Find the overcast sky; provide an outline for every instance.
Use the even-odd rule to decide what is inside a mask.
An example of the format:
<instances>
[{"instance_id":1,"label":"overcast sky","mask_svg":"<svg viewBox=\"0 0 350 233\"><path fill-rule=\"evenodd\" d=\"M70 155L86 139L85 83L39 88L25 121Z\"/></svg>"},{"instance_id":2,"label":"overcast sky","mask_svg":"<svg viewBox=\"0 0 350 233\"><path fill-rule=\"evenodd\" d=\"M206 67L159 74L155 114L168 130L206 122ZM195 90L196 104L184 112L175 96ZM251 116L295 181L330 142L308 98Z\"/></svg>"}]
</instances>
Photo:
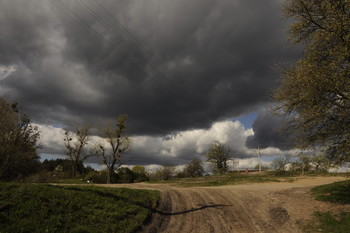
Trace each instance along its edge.
<instances>
[{"instance_id":1,"label":"overcast sky","mask_svg":"<svg viewBox=\"0 0 350 233\"><path fill-rule=\"evenodd\" d=\"M19 102L21 107L42 130L43 153L62 154L62 128L72 128L86 123L94 127L100 127L122 114L128 114L128 133L133 139L128 164L159 164L164 163L183 164L196 157L202 157L212 141L218 140L231 146L245 158L256 156L256 145L261 144L267 155L274 155L288 149L286 141L278 130L280 121L269 113L270 100L268 95L278 84L279 74L272 69L276 64L294 62L299 56L301 51L288 45L288 24L281 15L282 0L71 0L0 0L0 95L10 100Z\"/></svg>"}]
</instances>

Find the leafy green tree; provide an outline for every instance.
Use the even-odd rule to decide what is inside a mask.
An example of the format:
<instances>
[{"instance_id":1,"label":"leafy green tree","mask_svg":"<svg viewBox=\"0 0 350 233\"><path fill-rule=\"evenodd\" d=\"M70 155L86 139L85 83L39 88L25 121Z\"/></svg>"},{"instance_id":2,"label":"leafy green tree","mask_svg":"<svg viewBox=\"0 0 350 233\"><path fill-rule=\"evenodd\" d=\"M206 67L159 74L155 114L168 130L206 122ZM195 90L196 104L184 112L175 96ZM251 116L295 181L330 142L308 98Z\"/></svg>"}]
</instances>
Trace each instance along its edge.
<instances>
[{"instance_id":1,"label":"leafy green tree","mask_svg":"<svg viewBox=\"0 0 350 233\"><path fill-rule=\"evenodd\" d=\"M126 167L122 167L117 170L117 182L120 183L132 183L134 182L136 178L136 174L130 169Z\"/></svg>"},{"instance_id":2,"label":"leafy green tree","mask_svg":"<svg viewBox=\"0 0 350 233\"><path fill-rule=\"evenodd\" d=\"M67 178L71 177L72 169L72 164L70 160L68 159L60 159L48 160L46 159L41 163L40 170L53 172L54 175L55 173L55 178ZM77 173L81 174L81 175L90 173L91 172L95 171L91 166L84 167L83 161L79 161L77 164Z\"/></svg>"},{"instance_id":3,"label":"leafy green tree","mask_svg":"<svg viewBox=\"0 0 350 233\"><path fill-rule=\"evenodd\" d=\"M146 168L144 166L136 165L134 166L133 166L131 170L136 173L144 174L148 173L146 171Z\"/></svg>"},{"instance_id":4,"label":"leafy green tree","mask_svg":"<svg viewBox=\"0 0 350 233\"><path fill-rule=\"evenodd\" d=\"M132 171L135 173L136 179L135 177L135 182L141 182L148 181L149 179L148 172L147 172L145 167L143 166L137 165L132 167Z\"/></svg>"},{"instance_id":5,"label":"leafy green tree","mask_svg":"<svg viewBox=\"0 0 350 233\"><path fill-rule=\"evenodd\" d=\"M20 179L24 178L37 171L39 164L38 158L36 150L39 146L38 141L40 135L37 127L30 123L30 120L28 116L24 114L20 114L16 104L10 104L4 99L0 98L0 179L10 181L8 180Z\"/></svg>"},{"instance_id":6,"label":"leafy green tree","mask_svg":"<svg viewBox=\"0 0 350 233\"><path fill-rule=\"evenodd\" d=\"M289 126L295 130L296 138L295 142L298 147L304 149L322 145L332 160L340 162L349 161L350 139L350 90L349 62L350 58L350 0L287 0L284 10L286 16L295 19L290 28L291 41L295 44L301 44L304 49L303 57L294 64L284 69L281 86L274 92L274 98L279 104L276 111L285 115Z\"/></svg>"},{"instance_id":7,"label":"leafy green tree","mask_svg":"<svg viewBox=\"0 0 350 233\"><path fill-rule=\"evenodd\" d=\"M231 160L232 156L232 152L230 148L226 145L217 141L215 141L215 142L211 144L206 155L207 159L207 160L211 165L212 172L218 174L223 174L227 172L229 168L229 160Z\"/></svg>"},{"instance_id":8,"label":"leafy green tree","mask_svg":"<svg viewBox=\"0 0 350 233\"><path fill-rule=\"evenodd\" d=\"M197 159L193 159L190 163L186 165L184 169L184 173L186 177L199 177L203 175L204 170L202 161L200 159L196 158Z\"/></svg>"},{"instance_id":9,"label":"leafy green tree","mask_svg":"<svg viewBox=\"0 0 350 233\"><path fill-rule=\"evenodd\" d=\"M78 167L79 163L81 163L90 156L92 155L84 151L84 147L88 144L89 136L89 129L91 129L87 126L81 126L76 129L75 133L73 133L67 130L65 130L64 139L64 144L66 148L65 152L67 156L71 163L71 176L75 178L78 173Z\"/></svg>"},{"instance_id":10,"label":"leafy green tree","mask_svg":"<svg viewBox=\"0 0 350 233\"><path fill-rule=\"evenodd\" d=\"M125 135L127 115L122 115L117 118L117 121L115 127L106 127L100 130L101 134L100 136L103 137L109 147L104 144L97 145L95 148L95 154L103 159L103 163L107 168L107 183L109 184L111 181L111 177L119 167L123 164L122 157L123 153L129 149L130 145L130 141L129 136Z\"/></svg>"}]
</instances>

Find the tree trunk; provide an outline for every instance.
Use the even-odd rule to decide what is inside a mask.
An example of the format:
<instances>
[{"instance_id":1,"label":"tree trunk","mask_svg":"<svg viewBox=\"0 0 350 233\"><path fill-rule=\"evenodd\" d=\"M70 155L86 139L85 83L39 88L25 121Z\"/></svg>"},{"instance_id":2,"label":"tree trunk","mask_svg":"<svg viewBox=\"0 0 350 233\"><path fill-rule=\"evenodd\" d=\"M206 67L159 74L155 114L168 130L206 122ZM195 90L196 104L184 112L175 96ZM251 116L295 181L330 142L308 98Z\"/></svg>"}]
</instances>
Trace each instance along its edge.
<instances>
[{"instance_id":1,"label":"tree trunk","mask_svg":"<svg viewBox=\"0 0 350 233\"><path fill-rule=\"evenodd\" d=\"M72 172L71 176L73 177L71 178L75 178L76 172L76 165L73 161L72 164L72 171L70 172Z\"/></svg>"},{"instance_id":2,"label":"tree trunk","mask_svg":"<svg viewBox=\"0 0 350 233\"><path fill-rule=\"evenodd\" d=\"M112 173L110 168L108 168L107 171L107 184L110 184L111 180L111 175Z\"/></svg>"}]
</instances>

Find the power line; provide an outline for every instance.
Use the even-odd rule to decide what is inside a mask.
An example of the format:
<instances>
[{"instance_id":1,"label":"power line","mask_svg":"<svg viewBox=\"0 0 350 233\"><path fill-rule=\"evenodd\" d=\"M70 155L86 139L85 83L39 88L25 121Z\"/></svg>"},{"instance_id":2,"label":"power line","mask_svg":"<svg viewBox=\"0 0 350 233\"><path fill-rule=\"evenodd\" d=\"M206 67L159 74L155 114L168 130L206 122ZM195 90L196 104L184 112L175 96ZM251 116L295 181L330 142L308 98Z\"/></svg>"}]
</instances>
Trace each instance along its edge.
<instances>
[{"instance_id":1,"label":"power line","mask_svg":"<svg viewBox=\"0 0 350 233\"><path fill-rule=\"evenodd\" d=\"M63 8L64 10L64 11L67 15L67 11L68 12L75 17L76 20L82 24L91 31L93 32L99 37L109 43L114 44L102 35L96 30L91 27L90 26L84 19L77 14L65 4L59 0L51 0L50 2L54 4L56 7L60 6L56 4L57 1L60 5L62 10Z\"/></svg>"},{"instance_id":2,"label":"power line","mask_svg":"<svg viewBox=\"0 0 350 233\"><path fill-rule=\"evenodd\" d=\"M118 40L118 41L123 43L117 47L117 51L124 47L127 47L135 52L139 52L138 56L148 64L152 71L159 74L164 77L170 77L169 74L165 74L162 68L159 68L159 61L156 61L156 63L150 63L145 54L142 53L146 51L149 52L148 48L145 46L138 40L119 22L117 18L112 15L102 4L95 0L96 3L117 23L122 30L114 29L111 25L107 23L90 7L80 0L76 2L83 8L93 17L106 29L110 31L114 36L113 38ZM78 21L91 31L95 33L98 37L105 41L114 47L115 43L111 40L107 38L95 29L88 24L85 19L80 16L72 9L68 7L65 3L60 0L56 0L61 6L60 8L64 8L65 13L67 14L67 10ZM138 61L136 61L134 56L127 55L126 58L139 68L141 71L145 72L144 67L141 67ZM173 86L179 86L178 82L174 83L173 82ZM151 52L149 57L156 58ZM55 0L52 0L54 4ZM130 43L133 41L135 43ZM112 49L115 50L116 48Z\"/></svg>"},{"instance_id":3,"label":"power line","mask_svg":"<svg viewBox=\"0 0 350 233\"><path fill-rule=\"evenodd\" d=\"M170 73L160 64L162 63L157 56L154 55L144 43L136 38L123 24L121 24L119 20L98 1L94 0L99 6L101 8L119 25L121 29L125 31L125 32L136 44L142 51L147 52L150 57L154 59L155 63L155 64L152 65L152 63L148 65L153 66L154 70L159 73L164 77L171 77ZM179 87L178 88L178 90L182 90L178 82L172 82L173 86Z\"/></svg>"},{"instance_id":4,"label":"power line","mask_svg":"<svg viewBox=\"0 0 350 233\"><path fill-rule=\"evenodd\" d=\"M123 43L123 47L124 46L129 42L119 35L121 35L121 33L114 30L114 28L107 23L95 12L90 8L87 4L80 0L77 1L78 4L86 9L88 13L98 20L98 21L101 24L116 36L117 40L118 40Z\"/></svg>"}]
</instances>

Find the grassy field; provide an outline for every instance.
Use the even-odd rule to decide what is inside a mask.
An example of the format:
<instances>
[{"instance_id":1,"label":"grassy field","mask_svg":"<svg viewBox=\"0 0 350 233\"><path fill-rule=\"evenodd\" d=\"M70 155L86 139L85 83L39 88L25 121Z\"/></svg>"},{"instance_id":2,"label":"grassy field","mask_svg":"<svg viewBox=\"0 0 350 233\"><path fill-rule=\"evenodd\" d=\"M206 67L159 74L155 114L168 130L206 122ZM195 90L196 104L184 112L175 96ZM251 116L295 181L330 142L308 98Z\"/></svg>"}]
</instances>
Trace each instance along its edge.
<instances>
[{"instance_id":1,"label":"grassy field","mask_svg":"<svg viewBox=\"0 0 350 233\"><path fill-rule=\"evenodd\" d=\"M149 218L159 199L159 193L156 191L140 190L134 190L122 188L107 188L87 186L82 187L74 186L55 186L39 184L24 184L0 183L0 233L15 232L89 232L133 232L139 228Z\"/></svg>"},{"instance_id":2,"label":"grassy field","mask_svg":"<svg viewBox=\"0 0 350 233\"><path fill-rule=\"evenodd\" d=\"M324 201L341 204L350 204L350 180L339 182L338 182L326 185L316 187L311 190L312 192L315 196L317 200Z\"/></svg>"},{"instance_id":3,"label":"grassy field","mask_svg":"<svg viewBox=\"0 0 350 233\"><path fill-rule=\"evenodd\" d=\"M240 184L244 184L264 182L293 182L300 177L300 172L287 172L284 174L277 174L274 172L258 172L248 173L242 172L240 173L232 173L221 175L206 176L195 178L183 178L173 179L165 181L151 181L151 183L164 183L171 184L184 187L209 186L231 185ZM312 176L344 176L347 174L327 173L311 173L303 176L303 177Z\"/></svg>"},{"instance_id":4,"label":"grassy field","mask_svg":"<svg viewBox=\"0 0 350 233\"><path fill-rule=\"evenodd\" d=\"M317 232L340 233L350 233L350 212L343 212L339 214L333 214L329 212L322 213L318 212L314 214L318 222L306 226L305 232ZM311 190L316 199L322 201L334 203L341 205L346 204L350 204L350 180L338 182L332 184L324 185L316 187Z\"/></svg>"}]
</instances>

